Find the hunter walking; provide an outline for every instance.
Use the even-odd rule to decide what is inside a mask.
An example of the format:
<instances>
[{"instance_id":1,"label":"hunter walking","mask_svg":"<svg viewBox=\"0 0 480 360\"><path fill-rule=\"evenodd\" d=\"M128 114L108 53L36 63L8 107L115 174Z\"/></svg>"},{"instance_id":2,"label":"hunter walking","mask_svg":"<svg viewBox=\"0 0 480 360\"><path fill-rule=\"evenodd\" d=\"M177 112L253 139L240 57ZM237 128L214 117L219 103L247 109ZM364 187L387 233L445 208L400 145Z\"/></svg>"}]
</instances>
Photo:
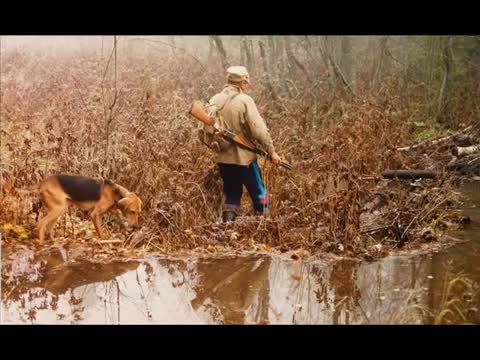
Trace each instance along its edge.
<instances>
[{"instance_id":1,"label":"hunter walking","mask_svg":"<svg viewBox=\"0 0 480 360\"><path fill-rule=\"evenodd\" d=\"M221 92L213 96L207 104L207 111L211 114L215 114L222 126L250 141L259 143L268 153L271 157L272 162L277 166L281 161L275 150L271 136L265 122L261 116L253 99L247 94L250 87L250 81L249 74L246 68L242 66L234 66L227 69L227 83ZM217 161L223 180L225 200L222 217L224 222L233 221L240 215L240 209L243 186L245 186L252 200L254 209L257 214L263 214L268 211L269 206L266 189L258 163L256 154L230 143L223 142L218 147ZM214 128L207 126L205 130L211 133Z\"/></svg>"}]
</instances>

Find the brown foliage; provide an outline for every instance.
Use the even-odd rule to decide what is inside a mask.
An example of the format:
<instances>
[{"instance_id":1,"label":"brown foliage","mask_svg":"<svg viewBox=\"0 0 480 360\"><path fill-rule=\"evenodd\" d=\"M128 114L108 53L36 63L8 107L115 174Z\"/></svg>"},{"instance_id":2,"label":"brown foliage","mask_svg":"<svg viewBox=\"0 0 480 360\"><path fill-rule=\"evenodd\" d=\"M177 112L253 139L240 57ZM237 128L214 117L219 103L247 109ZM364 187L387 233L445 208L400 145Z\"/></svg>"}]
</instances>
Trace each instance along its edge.
<instances>
[{"instance_id":1,"label":"brown foliage","mask_svg":"<svg viewBox=\"0 0 480 360\"><path fill-rule=\"evenodd\" d=\"M33 58L17 51L2 56L1 158L2 184L0 223L16 223L31 229L34 225L32 207L35 202L35 186L45 177L56 172L106 177L140 194L144 202L143 229L127 237L125 245L135 247L141 245L169 251L213 245L222 242L235 248L251 247L255 243L263 243L280 250L306 248L312 251L324 250L355 255L366 252L372 234L362 233L362 209L372 198L374 192L389 192L388 206L383 209L381 219L387 230L377 240L398 245L404 237L398 238L399 226L412 241L415 232L438 215L435 209L419 222L418 213L426 210L426 204L437 204L439 195L424 194L426 200L416 203L408 185L398 185L394 192L390 183L361 180L367 176L376 176L386 169L415 167L415 157L393 150L407 142L410 136L409 123L414 107L408 108L395 96L400 90L394 81L384 83L381 96L364 92L347 102L314 93L307 81L293 83L291 97L281 99L283 112L278 112L265 86L257 85L253 95L272 132L277 149L297 169L291 173L262 162L266 184L273 200L272 212L265 218L246 216L235 224L219 224L222 183L214 162L214 154L197 141L194 130L198 125L187 114L188 105L195 99L206 100L221 88L223 77L212 68L206 71L188 56L178 55L174 58L119 58L116 85L118 93L107 135L105 109L111 103L115 89L112 75L96 57L86 54L70 58L51 59L46 57ZM447 190L445 179L438 179L437 187ZM245 197L244 210L249 215L249 203Z\"/></svg>"}]
</instances>

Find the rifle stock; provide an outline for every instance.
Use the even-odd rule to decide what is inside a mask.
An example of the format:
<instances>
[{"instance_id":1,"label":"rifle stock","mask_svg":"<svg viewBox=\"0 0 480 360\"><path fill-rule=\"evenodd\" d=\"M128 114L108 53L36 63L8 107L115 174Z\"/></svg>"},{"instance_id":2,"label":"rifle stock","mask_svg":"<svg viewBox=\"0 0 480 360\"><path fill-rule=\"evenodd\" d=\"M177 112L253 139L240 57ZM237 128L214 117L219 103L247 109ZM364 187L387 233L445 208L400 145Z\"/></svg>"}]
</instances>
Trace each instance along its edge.
<instances>
[{"instance_id":1,"label":"rifle stock","mask_svg":"<svg viewBox=\"0 0 480 360\"><path fill-rule=\"evenodd\" d=\"M212 126L215 124L215 120L211 117L208 114L204 109L201 103L197 101L196 101L192 103L189 113L191 115L205 124L205 125Z\"/></svg>"},{"instance_id":2,"label":"rifle stock","mask_svg":"<svg viewBox=\"0 0 480 360\"><path fill-rule=\"evenodd\" d=\"M222 136L228 141L240 147L264 157L271 161L271 155L263 150L259 149L253 144L247 140L236 134L226 129L219 129ZM189 114L206 125L210 126L214 126L215 121L204 109L202 105L199 101L194 101L190 109ZM293 170L293 167L289 164L282 161L279 165L289 170Z\"/></svg>"}]
</instances>

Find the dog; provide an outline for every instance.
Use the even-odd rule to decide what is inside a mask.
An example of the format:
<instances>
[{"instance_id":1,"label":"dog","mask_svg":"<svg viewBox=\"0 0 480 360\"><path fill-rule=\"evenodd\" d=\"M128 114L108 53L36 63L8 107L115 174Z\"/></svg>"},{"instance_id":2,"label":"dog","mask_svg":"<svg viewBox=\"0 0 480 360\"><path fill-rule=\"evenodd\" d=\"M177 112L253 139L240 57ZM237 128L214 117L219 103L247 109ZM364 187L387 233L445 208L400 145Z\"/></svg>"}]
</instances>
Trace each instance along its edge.
<instances>
[{"instance_id":1,"label":"dog","mask_svg":"<svg viewBox=\"0 0 480 360\"><path fill-rule=\"evenodd\" d=\"M103 234L101 222L103 215L112 209L118 209L125 217L130 225L137 227L139 216L142 206L142 201L137 195L121 186L109 180L96 179L87 177L70 175L55 175L48 178L42 182L39 189L41 202L47 209L46 215L38 221L37 230L39 242L43 244L46 233L52 241L51 231L58 220L72 204L83 210L89 211L96 231L99 237L103 240Z\"/></svg>"}]
</instances>

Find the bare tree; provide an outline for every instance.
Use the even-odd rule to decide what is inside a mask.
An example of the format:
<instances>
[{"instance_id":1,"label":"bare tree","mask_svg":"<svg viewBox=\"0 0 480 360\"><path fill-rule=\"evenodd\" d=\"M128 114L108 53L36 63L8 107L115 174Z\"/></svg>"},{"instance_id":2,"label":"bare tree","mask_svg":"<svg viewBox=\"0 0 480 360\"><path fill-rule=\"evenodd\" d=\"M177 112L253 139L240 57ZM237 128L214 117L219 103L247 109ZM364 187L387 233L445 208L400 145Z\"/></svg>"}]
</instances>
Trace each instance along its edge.
<instances>
[{"instance_id":1,"label":"bare tree","mask_svg":"<svg viewBox=\"0 0 480 360\"><path fill-rule=\"evenodd\" d=\"M278 74L282 74L285 73L286 66L285 61L284 55L285 53L285 45L283 39L280 37L276 37L275 46L275 57L274 55L275 60L273 65L275 64L276 66L272 66L272 68L276 68L275 69Z\"/></svg>"},{"instance_id":2,"label":"bare tree","mask_svg":"<svg viewBox=\"0 0 480 360\"><path fill-rule=\"evenodd\" d=\"M223 68L226 69L230 66L227 60L227 55L222 39L217 35L213 35L215 36L210 36L210 37L213 41L221 58Z\"/></svg>"},{"instance_id":3,"label":"bare tree","mask_svg":"<svg viewBox=\"0 0 480 360\"><path fill-rule=\"evenodd\" d=\"M437 122L446 126L451 126L452 118L451 120L450 105L450 91L452 79L452 66L453 68L452 59L453 59L452 50L453 37L449 36L444 42L442 54L442 58L443 62L444 70L443 78L438 101L437 118Z\"/></svg>"},{"instance_id":4,"label":"bare tree","mask_svg":"<svg viewBox=\"0 0 480 360\"><path fill-rule=\"evenodd\" d=\"M208 58L210 59L212 58L215 47L214 41L213 41L212 37L209 36L208 38L209 44Z\"/></svg>"},{"instance_id":5,"label":"bare tree","mask_svg":"<svg viewBox=\"0 0 480 360\"><path fill-rule=\"evenodd\" d=\"M244 53L245 60L241 60L243 64L246 59L247 65L247 67L250 73L253 73L254 69L254 60L251 47L250 45L250 41L247 36L242 36L241 41L242 42L241 47L241 51L243 55Z\"/></svg>"},{"instance_id":6,"label":"bare tree","mask_svg":"<svg viewBox=\"0 0 480 360\"><path fill-rule=\"evenodd\" d=\"M335 79L331 82L337 90L338 88L343 92L349 93L351 95L356 95L350 85L345 78L341 70L334 60L332 54L332 49L330 48L328 38L324 36L323 46L320 46L319 49L322 55L322 57L327 67L333 76L328 77Z\"/></svg>"},{"instance_id":7,"label":"bare tree","mask_svg":"<svg viewBox=\"0 0 480 360\"><path fill-rule=\"evenodd\" d=\"M308 66L311 71L312 75L316 82L320 78L319 74L322 74L325 68L329 69L327 63L322 55L321 56L320 46L316 37L309 36L305 36L303 43L304 50L306 54Z\"/></svg>"},{"instance_id":8,"label":"bare tree","mask_svg":"<svg viewBox=\"0 0 480 360\"><path fill-rule=\"evenodd\" d=\"M104 110L105 126L105 144L104 155L106 168L110 170L110 162L108 154L109 154L110 136L111 125L114 119L113 115L115 104L116 106L118 92L117 87L117 36L114 36L113 41L113 45L112 52L106 66L101 85L102 91L102 98ZM105 97L104 87L104 83L106 75L108 71L112 57L114 62L114 91L113 98L112 102L108 106L108 112L107 109L107 105Z\"/></svg>"},{"instance_id":9,"label":"bare tree","mask_svg":"<svg viewBox=\"0 0 480 360\"><path fill-rule=\"evenodd\" d=\"M387 57L386 56L387 52L387 48L388 36L381 36L378 42L378 58L376 66L375 73L372 80L373 80L373 87L377 87L380 82L383 76L386 66Z\"/></svg>"},{"instance_id":10,"label":"bare tree","mask_svg":"<svg viewBox=\"0 0 480 360\"><path fill-rule=\"evenodd\" d=\"M175 56L176 41L175 36L170 36L169 38L171 46L169 47L171 47L172 55Z\"/></svg>"},{"instance_id":11,"label":"bare tree","mask_svg":"<svg viewBox=\"0 0 480 360\"><path fill-rule=\"evenodd\" d=\"M277 110L282 110L281 102L273 86L273 85L267 62L265 46L264 42L260 40L259 42L260 56L261 57L266 79L266 84L267 89L270 93L274 101L274 104Z\"/></svg>"},{"instance_id":12,"label":"bare tree","mask_svg":"<svg viewBox=\"0 0 480 360\"><path fill-rule=\"evenodd\" d=\"M348 36L343 36L341 42L341 54L340 61L339 65L346 79L346 81L351 82L352 80L351 68L352 62L352 56L351 58L352 49L351 38Z\"/></svg>"},{"instance_id":13,"label":"bare tree","mask_svg":"<svg viewBox=\"0 0 480 360\"><path fill-rule=\"evenodd\" d=\"M312 82L310 76L305 67L297 58L292 50L291 42L289 37L285 36L284 38L286 55L287 55L287 59L289 66L289 70L290 74L293 74L293 69L297 68L302 71L306 78L309 83L311 83Z\"/></svg>"},{"instance_id":14,"label":"bare tree","mask_svg":"<svg viewBox=\"0 0 480 360\"><path fill-rule=\"evenodd\" d=\"M240 49L240 62L241 64L245 64L246 62L246 50L244 44L244 37L243 35L240 39L239 47Z\"/></svg>"},{"instance_id":15,"label":"bare tree","mask_svg":"<svg viewBox=\"0 0 480 360\"><path fill-rule=\"evenodd\" d=\"M268 38L267 36L268 52L269 67L273 67L272 66L275 62L275 43L274 38L273 36L269 36Z\"/></svg>"}]
</instances>

